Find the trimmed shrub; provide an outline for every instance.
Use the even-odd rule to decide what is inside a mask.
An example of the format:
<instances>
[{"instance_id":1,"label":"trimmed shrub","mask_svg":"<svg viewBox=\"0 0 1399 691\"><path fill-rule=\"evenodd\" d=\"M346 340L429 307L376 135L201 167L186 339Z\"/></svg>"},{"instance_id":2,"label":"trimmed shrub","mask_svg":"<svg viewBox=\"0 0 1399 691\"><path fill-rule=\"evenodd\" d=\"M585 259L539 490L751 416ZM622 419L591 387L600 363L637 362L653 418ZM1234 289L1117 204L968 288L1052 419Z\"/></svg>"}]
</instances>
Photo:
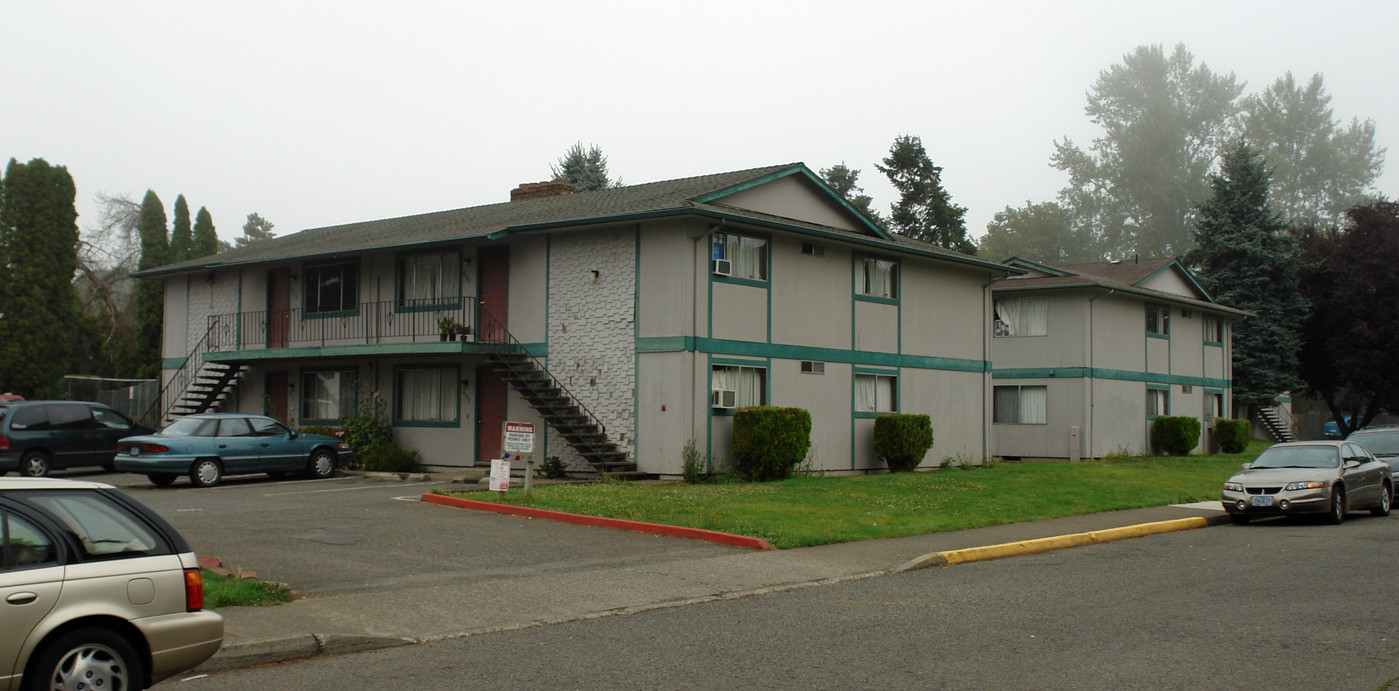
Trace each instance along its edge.
<instances>
[{"instance_id":1,"label":"trimmed shrub","mask_svg":"<svg viewBox=\"0 0 1399 691\"><path fill-rule=\"evenodd\" d=\"M934 439L930 416L921 414L883 414L876 417L874 429L874 447L877 454L884 458L890 472L912 471L920 464L928 450L932 447Z\"/></svg>"},{"instance_id":2,"label":"trimmed shrub","mask_svg":"<svg viewBox=\"0 0 1399 691\"><path fill-rule=\"evenodd\" d=\"M547 456L541 464L540 469L546 479L564 479L568 478L566 469L561 459L557 456Z\"/></svg>"},{"instance_id":3,"label":"trimmed shrub","mask_svg":"<svg viewBox=\"0 0 1399 691\"><path fill-rule=\"evenodd\" d=\"M810 446L811 417L808 410L797 408L762 406L738 409L735 413L733 427L733 450L736 472L746 480L755 481L781 480L791 476L794 468L805 458Z\"/></svg>"},{"instance_id":4,"label":"trimmed shrub","mask_svg":"<svg viewBox=\"0 0 1399 691\"><path fill-rule=\"evenodd\" d=\"M1235 419L1221 419L1215 420L1215 440L1223 453L1240 453L1245 449L1252 435L1251 422L1247 420Z\"/></svg>"},{"instance_id":5,"label":"trimmed shrub","mask_svg":"<svg viewBox=\"0 0 1399 691\"><path fill-rule=\"evenodd\" d=\"M1154 447L1164 453L1177 456L1187 455L1200 442L1201 424L1197 418L1182 416L1163 416L1155 418L1151 431L1151 442Z\"/></svg>"},{"instance_id":6,"label":"trimmed shrub","mask_svg":"<svg viewBox=\"0 0 1399 691\"><path fill-rule=\"evenodd\" d=\"M391 472L413 472L419 469L419 454L415 451L405 450L392 443L379 443L371 446L359 454L359 460L362 468L368 471Z\"/></svg>"}]
</instances>

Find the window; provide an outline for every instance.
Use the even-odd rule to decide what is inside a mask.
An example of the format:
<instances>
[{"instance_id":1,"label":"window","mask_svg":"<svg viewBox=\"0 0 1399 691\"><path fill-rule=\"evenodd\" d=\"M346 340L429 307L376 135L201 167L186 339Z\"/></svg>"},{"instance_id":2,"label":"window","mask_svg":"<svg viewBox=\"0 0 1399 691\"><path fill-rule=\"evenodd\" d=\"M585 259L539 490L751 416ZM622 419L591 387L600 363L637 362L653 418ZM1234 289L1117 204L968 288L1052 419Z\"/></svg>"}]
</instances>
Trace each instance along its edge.
<instances>
[{"instance_id":1,"label":"window","mask_svg":"<svg viewBox=\"0 0 1399 691\"><path fill-rule=\"evenodd\" d=\"M305 311L309 314L351 311L356 309L358 278L358 265L354 263L336 263L334 264L311 265L304 267L304 297Z\"/></svg>"},{"instance_id":2,"label":"window","mask_svg":"<svg viewBox=\"0 0 1399 691\"><path fill-rule=\"evenodd\" d=\"M876 413L897 412L897 377L892 375L856 374L854 379L855 393L855 412L872 412Z\"/></svg>"},{"instance_id":3,"label":"window","mask_svg":"<svg viewBox=\"0 0 1399 691\"><path fill-rule=\"evenodd\" d=\"M994 306L995 315L994 336L999 337L1047 336L1047 298L1015 298L996 300Z\"/></svg>"},{"instance_id":4,"label":"window","mask_svg":"<svg viewBox=\"0 0 1399 691\"><path fill-rule=\"evenodd\" d=\"M995 386L993 392L993 422L1009 424L1046 424L1047 406L1047 386Z\"/></svg>"},{"instance_id":5,"label":"window","mask_svg":"<svg viewBox=\"0 0 1399 691\"><path fill-rule=\"evenodd\" d=\"M1222 343L1224 330L1223 325L1223 319L1211 317L1206 317L1203 321L1204 336L1203 339L1206 343Z\"/></svg>"},{"instance_id":6,"label":"window","mask_svg":"<svg viewBox=\"0 0 1399 691\"><path fill-rule=\"evenodd\" d=\"M57 562L57 551L53 542L32 523L10 512L0 512L0 527L3 531L4 551L0 556L0 570L38 566Z\"/></svg>"},{"instance_id":7,"label":"window","mask_svg":"<svg viewBox=\"0 0 1399 691\"><path fill-rule=\"evenodd\" d=\"M735 392L735 408L766 405L766 369L758 367L732 366L713 366L711 384L712 390L730 390Z\"/></svg>"},{"instance_id":8,"label":"window","mask_svg":"<svg viewBox=\"0 0 1399 691\"><path fill-rule=\"evenodd\" d=\"M1146 397L1147 417L1170 416L1169 397L1169 391L1165 389L1148 388Z\"/></svg>"},{"instance_id":9,"label":"window","mask_svg":"<svg viewBox=\"0 0 1399 691\"><path fill-rule=\"evenodd\" d=\"M357 377L355 369L330 371L311 371L302 373L302 395L300 416L302 420L337 421L343 417L348 417L354 413Z\"/></svg>"},{"instance_id":10,"label":"window","mask_svg":"<svg viewBox=\"0 0 1399 691\"><path fill-rule=\"evenodd\" d=\"M455 251L407 255L398 257L398 280L397 301L398 307L414 307L456 305L460 297L460 253Z\"/></svg>"},{"instance_id":11,"label":"window","mask_svg":"<svg viewBox=\"0 0 1399 691\"><path fill-rule=\"evenodd\" d=\"M225 418L220 420L219 429L217 435L219 437L242 437L253 436L251 426L246 418Z\"/></svg>"},{"instance_id":12,"label":"window","mask_svg":"<svg viewBox=\"0 0 1399 691\"><path fill-rule=\"evenodd\" d=\"M456 367L442 367L438 368L404 368L396 371L395 420L405 422L434 423L455 423L458 419L458 380Z\"/></svg>"},{"instance_id":13,"label":"window","mask_svg":"<svg viewBox=\"0 0 1399 691\"><path fill-rule=\"evenodd\" d=\"M801 372L809 374L824 374L824 370L825 362L819 361L801 361Z\"/></svg>"},{"instance_id":14,"label":"window","mask_svg":"<svg viewBox=\"0 0 1399 691\"><path fill-rule=\"evenodd\" d=\"M1146 324L1148 333L1163 336L1169 335L1169 308L1165 306L1153 305L1148 305L1146 309Z\"/></svg>"},{"instance_id":15,"label":"window","mask_svg":"<svg viewBox=\"0 0 1399 691\"><path fill-rule=\"evenodd\" d=\"M266 418L248 418L253 428L253 435L261 437L285 437L292 433L288 427L275 420Z\"/></svg>"},{"instance_id":16,"label":"window","mask_svg":"<svg viewBox=\"0 0 1399 691\"><path fill-rule=\"evenodd\" d=\"M1181 385L1181 392L1184 394L1189 394L1193 393L1193 386L1188 384L1183 384L1185 385Z\"/></svg>"},{"instance_id":17,"label":"window","mask_svg":"<svg viewBox=\"0 0 1399 691\"><path fill-rule=\"evenodd\" d=\"M1219 417L1224 417L1224 394L1220 393L1207 393L1205 396L1205 419L1210 420Z\"/></svg>"},{"instance_id":18,"label":"window","mask_svg":"<svg viewBox=\"0 0 1399 691\"><path fill-rule=\"evenodd\" d=\"M128 510L95 493L35 492L24 497L26 501L44 510L62 524L80 544L87 558L100 558L124 555L165 553L168 549L163 540Z\"/></svg>"},{"instance_id":19,"label":"window","mask_svg":"<svg viewBox=\"0 0 1399 691\"><path fill-rule=\"evenodd\" d=\"M731 233L715 233L712 242L712 258L716 265L716 274L719 262L727 262L730 277L763 281L767 280L768 251L766 239L743 236Z\"/></svg>"},{"instance_id":20,"label":"window","mask_svg":"<svg viewBox=\"0 0 1399 691\"><path fill-rule=\"evenodd\" d=\"M855 267L855 291L857 295L889 299L897 299L899 295L898 262L865 257L857 257Z\"/></svg>"},{"instance_id":21,"label":"window","mask_svg":"<svg viewBox=\"0 0 1399 691\"><path fill-rule=\"evenodd\" d=\"M96 421L107 428L118 429L129 429L133 426L132 422L120 413L115 411L103 408L92 408L91 411Z\"/></svg>"},{"instance_id":22,"label":"window","mask_svg":"<svg viewBox=\"0 0 1399 691\"><path fill-rule=\"evenodd\" d=\"M804 242L801 246L801 254L822 258L826 257L826 249L825 245Z\"/></svg>"}]
</instances>

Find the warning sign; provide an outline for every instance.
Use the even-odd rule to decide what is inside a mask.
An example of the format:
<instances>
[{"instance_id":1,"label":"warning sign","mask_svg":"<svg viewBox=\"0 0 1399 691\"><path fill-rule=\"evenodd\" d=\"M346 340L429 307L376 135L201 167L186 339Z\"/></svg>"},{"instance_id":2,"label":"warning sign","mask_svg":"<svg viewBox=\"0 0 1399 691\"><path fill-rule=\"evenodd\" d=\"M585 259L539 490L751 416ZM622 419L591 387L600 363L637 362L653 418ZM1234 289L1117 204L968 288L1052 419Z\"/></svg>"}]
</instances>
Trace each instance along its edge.
<instances>
[{"instance_id":1,"label":"warning sign","mask_svg":"<svg viewBox=\"0 0 1399 691\"><path fill-rule=\"evenodd\" d=\"M535 433L535 427L533 423L512 422L504 422L503 450L508 453L514 453L525 454L533 452Z\"/></svg>"}]
</instances>

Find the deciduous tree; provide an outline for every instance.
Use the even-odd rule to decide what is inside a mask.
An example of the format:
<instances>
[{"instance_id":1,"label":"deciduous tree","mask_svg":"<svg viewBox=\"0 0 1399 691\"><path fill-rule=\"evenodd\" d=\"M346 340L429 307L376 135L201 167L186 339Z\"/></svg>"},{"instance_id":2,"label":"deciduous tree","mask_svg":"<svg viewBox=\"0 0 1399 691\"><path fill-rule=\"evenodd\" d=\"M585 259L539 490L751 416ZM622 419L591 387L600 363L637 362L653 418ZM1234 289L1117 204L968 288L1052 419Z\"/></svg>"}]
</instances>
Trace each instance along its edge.
<instances>
[{"instance_id":1,"label":"deciduous tree","mask_svg":"<svg viewBox=\"0 0 1399 691\"><path fill-rule=\"evenodd\" d=\"M918 136L902 135L895 139L888 156L876 168L886 176L900 194L899 201L891 205L890 225L894 232L948 249L974 255L976 249L967 236L964 219L966 208L953 203L941 180L942 168L933 164Z\"/></svg>"},{"instance_id":2,"label":"deciduous tree","mask_svg":"<svg viewBox=\"0 0 1399 691\"><path fill-rule=\"evenodd\" d=\"M994 260L1003 260L1014 256L1036 262L1052 265L1097 261L1101 257L1095 250L1092 237L1085 233L1081 233L1074 227L1075 215L1054 202L1035 204L1027 201L1023 207L1017 208L1008 207L996 213L979 242L979 255Z\"/></svg>"},{"instance_id":3,"label":"deciduous tree","mask_svg":"<svg viewBox=\"0 0 1399 691\"><path fill-rule=\"evenodd\" d=\"M0 390L35 398L59 397L75 341L74 328L80 314L72 280L76 269L78 234L75 205L76 186L66 168L37 157L24 165L11 158L0 186Z\"/></svg>"},{"instance_id":4,"label":"deciduous tree","mask_svg":"<svg viewBox=\"0 0 1399 691\"><path fill-rule=\"evenodd\" d=\"M1279 394L1297 388L1297 352L1300 345L1299 329L1308 305L1298 292L1299 251L1282 220L1269 206L1269 177L1261 156L1245 143L1236 143L1224 153L1221 173L1210 177L1211 195L1199 208L1195 238L1198 246L1186 259L1197 267L1201 286L1222 304L1252 312L1256 315L1236 323L1233 333L1233 401L1250 406L1275 405Z\"/></svg>"},{"instance_id":5,"label":"deciduous tree","mask_svg":"<svg viewBox=\"0 0 1399 691\"><path fill-rule=\"evenodd\" d=\"M1341 228L1314 226L1301 231L1302 260L1301 291L1313 308L1303 324L1299 372L1308 392L1324 402L1344 435L1370 423L1381 410L1399 415L1399 358L1394 357L1394 345L1399 342L1399 271L1399 204L1385 200L1349 209Z\"/></svg>"}]
</instances>

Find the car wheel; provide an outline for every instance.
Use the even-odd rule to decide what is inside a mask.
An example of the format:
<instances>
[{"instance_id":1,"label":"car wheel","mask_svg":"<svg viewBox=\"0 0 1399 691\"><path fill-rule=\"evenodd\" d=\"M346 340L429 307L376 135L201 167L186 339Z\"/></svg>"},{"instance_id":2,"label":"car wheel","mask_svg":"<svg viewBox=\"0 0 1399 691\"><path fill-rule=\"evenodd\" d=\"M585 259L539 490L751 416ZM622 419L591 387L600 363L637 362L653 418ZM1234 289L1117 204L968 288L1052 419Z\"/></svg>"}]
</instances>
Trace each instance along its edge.
<instances>
[{"instance_id":1,"label":"car wheel","mask_svg":"<svg viewBox=\"0 0 1399 691\"><path fill-rule=\"evenodd\" d=\"M178 475L166 473L150 473L146 476L151 483L159 487L164 487L169 486L175 482Z\"/></svg>"},{"instance_id":2,"label":"car wheel","mask_svg":"<svg viewBox=\"0 0 1399 691\"><path fill-rule=\"evenodd\" d=\"M1391 510L1392 496L1392 488L1388 483L1381 486L1381 495L1380 500L1375 506L1371 508L1371 515L1378 517L1383 517L1388 516Z\"/></svg>"},{"instance_id":3,"label":"car wheel","mask_svg":"<svg viewBox=\"0 0 1399 691\"><path fill-rule=\"evenodd\" d=\"M130 643L112 631L102 628L76 629L62 635L44 648L31 668L32 676L26 680L25 689L109 689L113 691L142 688L144 678L143 663Z\"/></svg>"},{"instance_id":4,"label":"car wheel","mask_svg":"<svg viewBox=\"0 0 1399 691\"><path fill-rule=\"evenodd\" d=\"M1345 495L1343 491L1336 487L1332 493L1330 511L1327 517L1327 522L1334 525L1342 523L1346 509L1345 504Z\"/></svg>"},{"instance_id":5,"label":"car wheel","mask_svg":"<svg viewBox=\"0 0 1399 691\"><path fill-rule=\"evenodd\" d=\"M218 460L212 459L201 459L196 461L189 473L190 480L196 487L212 487L218 485L222 477L223 470Z\"/></svg>"},{"instance_id":6,"label":"car wheel","mask_svg":"<svg viewBox=\"0 0 1399 691\"><path fill-rule=\"evenodd\" d=\"M1246 525L1251 521L1251 516L1244 514L1232 513L1228 515L1231 522L1236 525Z\"/></svg>"},{"instance_id":7,"label":"car wheel","mask_svg":"<svg viewBox=\"0 0 1399 691\"><path fill-rule=\"evenodd\" d=\"M308 465L308 474L314 478L322 479L333 477L336 463L336 455L324 449L319 449L311 455Z\"/></svg>"},{"instance_id":8,"label":"car wheel","mask_svg":"<svg viewBox=\"0 0 1399 691\"><path fill-rule=\"evenodd\" d=\"M20 466L20 470L23 475L31 477L44 477L48 475L51 469L49 456L45 453L41 451L29 451L23 455Z\"/></svg>"}]
</instances>

